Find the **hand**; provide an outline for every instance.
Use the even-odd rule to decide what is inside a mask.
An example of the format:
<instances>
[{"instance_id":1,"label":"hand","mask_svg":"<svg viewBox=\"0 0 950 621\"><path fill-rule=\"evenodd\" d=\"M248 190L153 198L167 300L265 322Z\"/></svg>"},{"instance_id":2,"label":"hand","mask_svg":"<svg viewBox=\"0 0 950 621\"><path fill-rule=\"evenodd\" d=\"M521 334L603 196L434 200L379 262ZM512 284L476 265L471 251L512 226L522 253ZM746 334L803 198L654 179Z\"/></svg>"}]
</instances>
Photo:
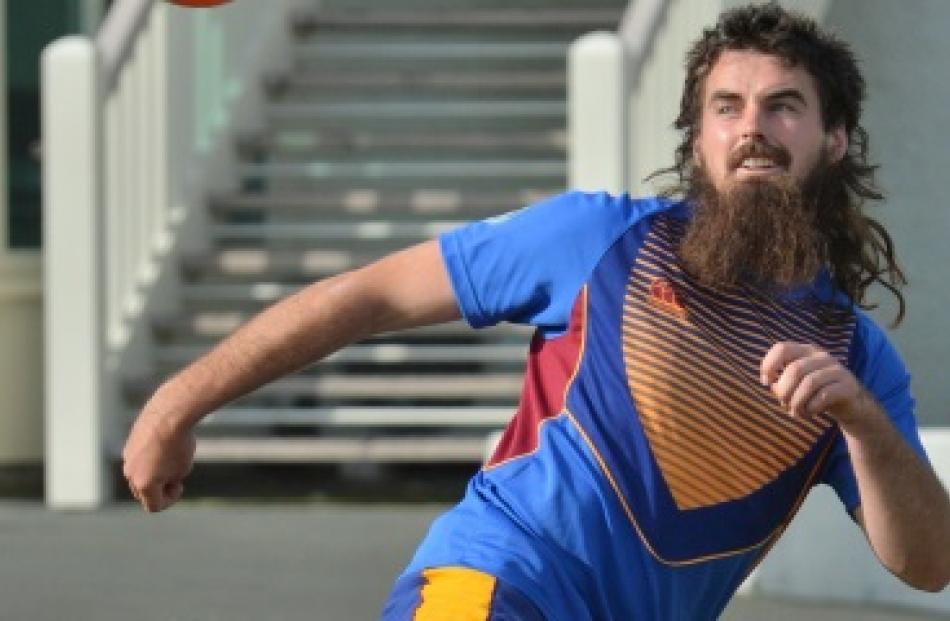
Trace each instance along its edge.
<instances>
[{"instance_id":1,"label":"hand","mask_svg":"<svg viewBox=\"0 0 950 621\"><path fill-rule=\"evenodd\" d=\"M783 342L774 345L763 358L760 368L760 380L764 386L768 386L793 417L811 418L826 412L841 424L851 422L860 410L860 402L863 398L864 390L854 375L829 353L813 345L788 342Z\"/></svg>"},{"instance_id":2,"label":"hand","mask_svg":"<svg viewBox=\"0 0 950 621\"><path fill-rule=\"evenodd\" d=\"M196 443L194 433L189 429L185 431L171 431L163 428L157 415L149 411L147 407L135 422L128 438L122 454L124 463L123 472L132 493L146 511L155 512L164 510L179 500L183 492L183 481L192 469Z\"/></svg>"}]
</instances>

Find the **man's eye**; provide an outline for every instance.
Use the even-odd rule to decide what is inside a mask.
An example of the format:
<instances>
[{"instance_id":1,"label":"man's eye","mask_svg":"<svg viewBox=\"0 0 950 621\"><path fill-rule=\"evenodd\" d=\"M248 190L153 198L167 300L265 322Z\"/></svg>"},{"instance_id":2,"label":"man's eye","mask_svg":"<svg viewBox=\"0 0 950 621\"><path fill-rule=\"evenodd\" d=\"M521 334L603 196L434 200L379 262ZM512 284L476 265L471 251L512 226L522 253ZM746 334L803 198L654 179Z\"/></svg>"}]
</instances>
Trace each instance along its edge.
<instances>
[{"instance_id":1,"label":"man's eye","mask_svg":"<svg viewBox=\"0 0 950 621\"><path fill-rule=\"evenodd\" d=\"M715 109L716 113L721 115L730 114L734 113L736 110L736 106L732 104L717 104Z\"/></svg>"}]
</instances>

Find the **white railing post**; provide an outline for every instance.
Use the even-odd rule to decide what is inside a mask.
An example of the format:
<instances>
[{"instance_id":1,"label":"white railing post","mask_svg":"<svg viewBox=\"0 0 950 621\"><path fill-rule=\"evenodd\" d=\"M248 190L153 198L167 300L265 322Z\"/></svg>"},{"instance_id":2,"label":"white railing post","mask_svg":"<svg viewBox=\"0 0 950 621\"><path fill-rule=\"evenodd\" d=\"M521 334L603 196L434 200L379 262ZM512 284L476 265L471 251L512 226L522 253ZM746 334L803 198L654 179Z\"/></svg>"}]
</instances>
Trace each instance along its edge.
<instances>
[{"instance_id":1,"label":"white railing post","mask_svg":"<svg viewBox=\"0 0 950 621\"><path fill-rule=\"evenodd\" d=\"M625 191L628 151L626 93L626 55L623 43L618 34L606 32L593 32L582 36L570 46L568 61L568 162L569 188L594 191L605 190L616 194Z\"/></svg>"},{"instance_id":2,"label":"white railing post","mask_svg":"<svg viewBox=\"0 0 950 621\"><path fill-rule=\"evenodd\" d=\"M103 443L102 371L103 359L101 280L102 264L101 83L96 47L88 38L78 36L62 38L45 49L41 59L42 91L44 256L45 374L46 500L49 507L65 509L87 509L99 506L110 497Z\"/></svg>"}]
</instances>

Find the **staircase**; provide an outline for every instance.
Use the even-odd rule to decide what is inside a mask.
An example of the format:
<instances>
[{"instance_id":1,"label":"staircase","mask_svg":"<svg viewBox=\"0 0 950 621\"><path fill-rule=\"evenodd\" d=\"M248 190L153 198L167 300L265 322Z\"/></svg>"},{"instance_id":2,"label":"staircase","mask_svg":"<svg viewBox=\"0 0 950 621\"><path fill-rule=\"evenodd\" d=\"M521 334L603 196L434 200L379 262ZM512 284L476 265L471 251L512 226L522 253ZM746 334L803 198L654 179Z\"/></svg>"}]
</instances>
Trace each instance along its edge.
<instances>
[{"instance_id":1,"label":"staircase","mask_svg":"<svg viewBox=\"0 0 950 621\"><path fill-rule=\"evenodd\" d=\"M428 239L462 223L505 212L564 189L566 182L565 145L565 56L568 43L587 30L616 28L625 1L400 2L397 9L369 1L339 0L295 13L289 27L294 43L291 70L264 79L268 103L261 132L239 137L240 192L212 196L208 203L211 239L207 251L183 257L181 314L153 319L153 333L158 344L153 379L125 383L131 405L137 408L160 379L182 367L266 305L312 281L365 264L393 250ZM479 462L486 452L486 434L505 425L517 402L530 330L510 325L475 331L460 323L385 335L354 345L299 373L276 382L210 416L201 427L197 459L212 462Z\"/></svg>"}]
</instances>

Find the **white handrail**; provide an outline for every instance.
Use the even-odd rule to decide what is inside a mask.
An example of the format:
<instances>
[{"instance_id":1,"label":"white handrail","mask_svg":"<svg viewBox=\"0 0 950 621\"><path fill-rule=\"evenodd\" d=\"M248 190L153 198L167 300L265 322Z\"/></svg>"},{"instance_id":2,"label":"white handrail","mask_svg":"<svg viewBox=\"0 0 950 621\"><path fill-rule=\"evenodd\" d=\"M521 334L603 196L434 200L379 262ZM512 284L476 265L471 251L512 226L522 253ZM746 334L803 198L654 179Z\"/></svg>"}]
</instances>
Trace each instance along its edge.
<instances>
[{"instance_id":1,"label":"white handrail","mask_svg":"<svg viewBox=\"0 0 950 621\"><path fill-rule=\"evenodd\" d=\"M101 59L101 70L105 93L111 92L115 85L120 72L132 54L134 43L147 24L149 15L155 0L119 0L113 5L96 36L96 43Z\"/></svg>"},{"instance_id":2,"label":"white handrail","mask_svg":"<svg viewBox=\"0 0 950 621\"><path fill-rule=\"evenodd\" d=\"M667 14L671 0L631 0L628 4L621 19L618 33L626 49L628 60L628 77L634 82L638 76L644 60L652 47L659 29L659 25Z\"/></svg>"}]
</instances>

